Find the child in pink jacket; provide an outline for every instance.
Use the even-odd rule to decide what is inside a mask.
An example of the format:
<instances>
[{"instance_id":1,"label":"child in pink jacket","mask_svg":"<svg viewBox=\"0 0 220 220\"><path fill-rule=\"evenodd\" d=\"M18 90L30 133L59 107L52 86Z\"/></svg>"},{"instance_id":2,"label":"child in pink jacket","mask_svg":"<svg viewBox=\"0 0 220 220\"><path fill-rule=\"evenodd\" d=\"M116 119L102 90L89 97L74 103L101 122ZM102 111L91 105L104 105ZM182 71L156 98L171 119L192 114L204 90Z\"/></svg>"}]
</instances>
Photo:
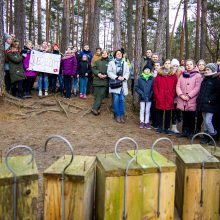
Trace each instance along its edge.
<instances>
[{"instance_id":1,"label":"child in pink jacket","mask_svg":"<svg viewBox=\"0 0 220 220\"><path fill-rule=\"evenodd\" d=\"M195 129L195 125L196 101L199 93L202 80L202 77L197 68L195 68L195 64L193 60L190 59L186 61L186 69L183 73L178 80L176 88L177 96L178 96L177 101L177 109L181 109L183 118L182 129L182 133L177 137L188 137L190 138L193 134Z\"/></svg>"}]
</instances>

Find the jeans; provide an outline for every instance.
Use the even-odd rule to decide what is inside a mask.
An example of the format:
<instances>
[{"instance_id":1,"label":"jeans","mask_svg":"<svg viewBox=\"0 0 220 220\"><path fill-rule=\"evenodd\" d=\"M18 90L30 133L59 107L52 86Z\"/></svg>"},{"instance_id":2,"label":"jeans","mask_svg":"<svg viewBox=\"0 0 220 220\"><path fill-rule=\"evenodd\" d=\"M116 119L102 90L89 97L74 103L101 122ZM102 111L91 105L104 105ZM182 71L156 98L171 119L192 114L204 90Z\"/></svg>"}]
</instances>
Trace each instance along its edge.
<instances>
[{"instance_id":1,"label":"jeans","mask_svg":"<svg viewBox=\"0 0 220 220\"><path fill-rule=\"evenodd\" d=\"M113 93L113 103L114 113L116 117L120 117L124 116L125 112L125 97L122 90L121 90L120 94Z\"/></svg>"},{"instance_id":2,"label":"jeans","mask_svg":"<svg viewBox=\"0 0 220 220\"><path fill-rule=\"evenodd\" d=\"M78 77L76 76L74 76L72 82L72 88L74 91L74 93L76 93L78 86Z\"/></svg>"},{"instance_id":3,"label":"jeans","mask_svg":"<svg viewBox=\"0 0 220 220\"><path fill-rule=\"evenodd\" d=\"M52 91L55 92L56 92L56 87L57 77L59 82L60 91L63 91L63 76L61 74L57 75L54 74L52 77Z\"/></svg>"},{"instance_id":4,"label":"jeans","mask_svg":"<svg viewBox=\"0 0 220 220\"><path fill-rule=\"evenodd\" d=\"M214 114L212 113L203 113L205 112L202 113L204 124L204 131L208 131L208 133L212 135L216 133L216 132L213 125L212 120Z\"/></svg>"},{"instance_id":5,"label":"jeans","mask_svg":"<svg viewBox=\"0 0 220 220\"><path fill-rule=\"evenodd\" d=\"M145 124L149 123L150 114L151 102L140 102L140 122L147 123Z\"/></svg>"},{"instance_id":6,"label":"jeans","mask_svg":"<svg viewBox=\"0 0 220 220\"><path fill-rule=\"evenodd\" d=\"M71 91L72 81L72 77L68 75L64 75L64 84L66 91L65 96L66 98L70 98L71 96Z\"/></svg>"},{"instance_id":7,"label":"jeans","mask_svg":"<svg viewBox=\"0 0 220 220\"><path fill-rule=\"evenodd\" d=\"M48 91L48 75L45 73L40 73L38 77L38 90L41 91L42 91L42 83L44 79L44 87L43 87L45 91Z\"/></svg>"},{"instance_id":8,"label":"jeans","mask_svg":"<svg viewBox=\"0 0 220 220\"><path fill-rule=\"evenodd\" d=\"M20 80L15 82L11 85L12 95L16 96L20 98L23 97L23 80Z\"/></svg>"},{"instance_id":9,"label":"jeans","mask_svg":"<svg viewBox=\"0 0 220 220\"><path fill-rule=\"evenodd\" d=\"M86 77L80 77L79 82L80 80L80 94L86 94L87 88L88 78Z\"/></svg>"},{"instance_id":10,"label":"jeans","mask_svg":"<svg viewBox=\"0 0 220 220\"><path fill-rule=\"evenodd\" d=\"M35 79L35 77L33 76L29 76L24 80L23 84L23 88L25 95L30 95L31 93L32 86Z\"/></svg>"}]
</instances>

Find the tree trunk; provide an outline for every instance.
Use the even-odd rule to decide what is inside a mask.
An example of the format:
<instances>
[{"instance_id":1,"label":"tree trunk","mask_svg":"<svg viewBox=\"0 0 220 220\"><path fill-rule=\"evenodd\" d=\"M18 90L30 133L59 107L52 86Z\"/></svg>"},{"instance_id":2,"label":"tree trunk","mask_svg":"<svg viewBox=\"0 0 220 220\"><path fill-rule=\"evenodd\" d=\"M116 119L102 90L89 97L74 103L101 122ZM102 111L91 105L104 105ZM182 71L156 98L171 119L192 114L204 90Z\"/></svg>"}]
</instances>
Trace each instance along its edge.
<instances>
[{"instance_id":1,"label":"tree trunk","mask_svg":"<svg viewBox=\"0 0 220 220\"><path fill-rule=\"evenodd\" d=\"M6 31L8 34L9 28L9 15L8 17L9 13L9 0L6 0Z\"/></svg>"},{"instance_id":2,"label":"tree trunk","mask_svg":"<svg viewBox=\"0 0 220 220\"><path fill-rule=\"evenodd\" d=\"M184 40L185 32L184 26L185 20L184 22L185 18L184 14L183 14L182 29L180 40L180 53L179 57L180 61L183 60L184 56L184 42L185 38Z\"/></svg>"},{"instance_id":3,"label":"tree trunk","mask_svg":"<svg viewBox=\"0 0 220 220\"><path fill-rule=\"evenodd\" d=\"M69 0L64 0L63 16L62 23L62 33L61 46L61 50L63 53L68 45L69 41L69 27L70 21L69 23L70 9L70 4Z\"/></svg>"},{"instance_id":4,"label":"tree trunk","mask_svg":"<svg viewBox=\"0 0 220 220\"><path fill-rule=\"evenodd\" d=\"M128 4L127 17L127 29L128 43L129 47L128 48L128 57L131 62L133 59L133 54L134 50L133 45L133 29L134 25L133 16L133 8L134 0L128 0Z\"/></svg>"},{"instance_id":5,"label":"tree trunk","mask_svg":"<svg viewBox=\"0 0 220 220\"><path fill-rule=\"evenodd\" d=\"M33 39L32 38L32 28L34 31L34 28L32 27L34 19L33 15L34 5L34 0L31 0L30 3L29 19L29 40Z\"/></svg>"},{"instance_id":6,"label":"tree trunk","mask_svg":"<svg viewBox=\"0 0 220 220\"><path fill-rule=\"evenodd\" d=\"M184 0L180 0L180 3L179 3L175 17L175 18L172 30L170 40L170 50L172 53L172 48L173 40L174 32L176 24L177 19L180 9L181 5L183 1Z\"/></svg>"},{"instance_id":7,"label":"tree trunk","mask_svg":"<svg viewBox=\"0 0 220 220\"><path fill-rule=\"evenodd\" d=\"M80 6L80 0L78 0L77 3L78 8L77 9L77 21L76 28L77 26L76 35L76 45L78 49L79 43L79 38L78 40L79 35L78 31L79 33L79 20Z\"/></svg>"},{"instance_id":8,"label":"tree trunk","mask_svg":"<svg viewBox=\"0 0 220 220\"><path fill-rule=\"evenodd\" d=\"M42 24L41 15L41 0L37 0L37 4L38 18L38 44L41 44L42 42L42 26L41 22Z\"/></svg>"},{"instance_id":9,"label":"tree trunk","mask_svg":"<svg viewBox=\"0 0 220 220\"><path fill-rule=\"evenodd\" d=\"M167 10L167 0L160 0L160 8L158 16L158 20L157 27L156 35L154 47L154 51L158 53L159 55L159 59L161 60L164 55L164 47L166 32L166 28Z\"/></svg>"},{"instance_id":10,"label":"tree trunk","mask_svg":"<svg viewBox=\"0 0 220 220\"><path fill-rule=\"evenodd\" d=\"M114 51L118 49L121 49L121 0L113 0L114 14L114 34L113 45L113 49Z\"/></svg>"},{"instance_id":11,"label":"tree trunk","mask_svg":"<svg viewBox=\"0 0 220 220\"><path fill-rule=\"evenodd\" d=\"M196 27L196 32L195 47L195 58L196 62L199 60L200 56L200 26L201 20L200 16L201 4L201 0L197 0L197 12Z\"/></svg>"},{"instance_id":12,"label":"tree trunk","mask_svg":"<svg viewBox=\"0 0 220 220\"><path fill-rule=\"evenodd\" d=\"M74 45L74 40L75 28L74 30L75 26L75 13L74 9L75 5L74 0L72 0L72 45Z\"/></svg>"},{"instance_id":13,"label":"tree trunk","mask_svg":"<svg viewBox=\"0 0 220 220\"><path fill-rule=\"evenodd\" d=\"M143 40L142 38L143 42L143 46L142 53L143 53L148 49L147 46L147 36L148 20L148 0L144 0L144 8L143 6L144 19L143 32L142 30L143 34Z\"/></svg>"},{"instance_id":14,"label":"tree trunk","mask_svg":"<svg viewBox=\"0 0 220 220\"><path fill-rule=\"evenodd\" d=\"M0 95L2 94L4 82L4 72L3 68L4 62L4 28L3 19L2 19L0 21ZM4 18L3 17L3 0L0 0L0 14L1 18Z\"/></svg>"},{"instance_id":15,"label":"tree trunk","mask_svg":"<svg viewBox=\"0 0 220 220\"><path fill-rule=\"evenodd\" d=\"M10 5L9 20L9 33L12 34L13 32L13 8L12 10L13 6L13 2L14 1L10 0Z\"/></svg>"},{"instance_id":16,"label":"tree trunk","mask_svg":"<svg viewBox=\"0 0 220 220\"><path fill-rule=\"evenodd\" d=\"M189 59L189 44L188 29L188 11L187 13L188 5L188 0L185 0L184 3L184 15L185 17L184 22L185 38L185 59Z\"/></svg>"},{"instance_id":17,"label":"tree trunk","mask_svg":"<svg viewBox=\"0 0 220 220\"><path fill-rule=\"evenodd\" d=\"M142 55L142 41L141 36L142 38L142 24L143 6L143 0L137 0L136 3L136 16L135 33L135 47L134 54L135 60L134 64L135 70L135 78L137 79L140 67L140 63Z\"/></svg>"},{"instance_id":18,"label":"tree trunk","mask_svg":"<svg viewBox=\"0 0 220 220\"><path fill-rule=\"evenodd\" d=\"M51 21L50 22L51 17L50 19L51 7L51 0L46 0L46 41L48 42L50 38L50 27ZM64 1L65 3L65 0Z\"/></svg>"},{"instance_id":19,"label":"tree trunk","mask_svg":"<svg viewBox=\"0 0 220 220\"><path fill-rule=\"evenodd\" d=\"M167 9L166 24L166 59L169 59L170 57L170 39L169 24L169 0L167 0Z\"/></svg>"},{"instance_id":20,"label":"tree trunk","mask_svg":"<svg viewBox=\"0 0 220 220\"><path fill-rule=\"evenodd\" d=\"M84 3L84 12L83 27L83 36L82 45L83 43L82 47L83 46L87 44L89 44L89 21L90 5L90 1L92 0L86 0Z\"/></svg>"},{"instance_id":21,"label":"tree trunk","mask_svg":"<svg viewBox=\"0 0 220 220\"><path fill-rule=\"evenodd\" d=\"M15 8L14 12L15 20L14 18L15 32L16 38L19 40L21 48L24 46L24 42L25 28L25 1L23 0L16 0L14 3L14 8Z\"/></svg>"},{"instance_id":22,"label":"tree trunk","mask_svg":"<svg viewBox=\"0 0 220 220\"><path fill-rule=\"evenodd\" d=\"M202 0L202 7L201 24L201 31L200 48L200 58L203 59L205 58L206 43L207 39L207 0Z\"/></svg>"},{"instance_id":23,"label":"tree trunk","mask_svg":"<svg viewBox=\"0 0 220 220\"><path fill-rule=\"evenodd\" d=\"M57 10L56 19L56 43L58 43L59 45L60 37L59 39L60 29L59 15L59 13Z\"/></svg>"},{"instance_id":24,"label":"tree trunk","mask_svg":"<svg viewBox=\"0 0 220 220\"><path fill-rule=\"evenodd\" d=\"M94 14L92 22L93 24L90 25L92 29L90 33L90 48L93 53L95 53L95 50L98 45L99 47L99 32L100 16L101 0L97 0L95 1L94 10Z\"/></svg>"}]
</instances>

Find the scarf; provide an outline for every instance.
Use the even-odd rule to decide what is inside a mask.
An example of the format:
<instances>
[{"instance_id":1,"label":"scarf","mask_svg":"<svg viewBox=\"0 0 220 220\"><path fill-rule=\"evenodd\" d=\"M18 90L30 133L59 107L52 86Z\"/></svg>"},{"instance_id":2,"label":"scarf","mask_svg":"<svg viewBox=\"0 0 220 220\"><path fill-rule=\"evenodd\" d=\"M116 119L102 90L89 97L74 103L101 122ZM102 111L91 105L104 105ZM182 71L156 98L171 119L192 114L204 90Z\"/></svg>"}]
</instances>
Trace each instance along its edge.
<instances>
[{"instance_id":1,"label":"scarf","mask_svg":"<svg viewBox=\"0 0 220 220\"><path fill-rule=\"evenodd\" d=\"M150 79L153 75L154 74L150 73L147 74L143 72L141 76L143 77L143 79L147 80L145 81L149 80L149 77Z\"/></svg>"},{"instance_id":2,"label":"scarf","mask_svg":"<svg viewBox=\"0 0 220 220\"><path fill-rule=\"evenodd\" d=\"M190 78L194 76L198 73L200 72L196 69L194 69L189 72L185 71L183 73L183 77L186 78Z\"/></svg>"}]
</instances>

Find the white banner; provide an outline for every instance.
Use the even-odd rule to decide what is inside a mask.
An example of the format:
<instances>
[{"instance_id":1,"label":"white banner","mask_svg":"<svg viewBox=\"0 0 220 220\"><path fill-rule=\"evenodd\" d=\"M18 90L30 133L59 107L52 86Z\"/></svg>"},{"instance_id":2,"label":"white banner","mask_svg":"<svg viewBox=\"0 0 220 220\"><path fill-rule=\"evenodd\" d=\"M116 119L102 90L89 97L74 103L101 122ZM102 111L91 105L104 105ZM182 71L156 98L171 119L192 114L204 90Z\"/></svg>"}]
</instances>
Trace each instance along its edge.
<instances>
[{"instance_id":1,"label":"white banner","mask_svg":"<svg viewBox=\"0 0 220 220\"><path fill-rule=\"evenodd\" d=\"M48 53L41 52L33 50L32 49L29 65L29 69L33 71L40 72L55 74L59 74L60 66L61 55Z\"/></svg>"}]
</instances>

